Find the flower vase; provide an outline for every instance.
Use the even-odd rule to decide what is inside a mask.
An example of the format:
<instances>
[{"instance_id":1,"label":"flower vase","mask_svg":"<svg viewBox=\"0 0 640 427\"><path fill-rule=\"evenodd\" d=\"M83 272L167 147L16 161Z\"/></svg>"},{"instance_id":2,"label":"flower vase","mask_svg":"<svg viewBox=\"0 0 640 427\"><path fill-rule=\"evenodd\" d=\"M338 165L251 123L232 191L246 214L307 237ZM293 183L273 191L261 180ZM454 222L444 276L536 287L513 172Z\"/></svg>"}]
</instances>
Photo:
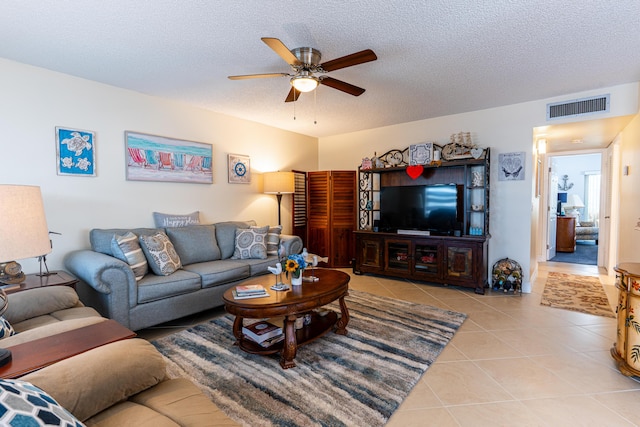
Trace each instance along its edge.
<instances>
[{"instance_id":1,"label":"flower vase","mask_svg":"<svg viewBox=\"0 0 640 427\"><path fill-rule=\"evenodd\" d=\"M302 271L300 270L296 276L296 273L294 271L291 275L291 285L293 286L297 286L302 285Z\"/></svg>"}]
</instances>

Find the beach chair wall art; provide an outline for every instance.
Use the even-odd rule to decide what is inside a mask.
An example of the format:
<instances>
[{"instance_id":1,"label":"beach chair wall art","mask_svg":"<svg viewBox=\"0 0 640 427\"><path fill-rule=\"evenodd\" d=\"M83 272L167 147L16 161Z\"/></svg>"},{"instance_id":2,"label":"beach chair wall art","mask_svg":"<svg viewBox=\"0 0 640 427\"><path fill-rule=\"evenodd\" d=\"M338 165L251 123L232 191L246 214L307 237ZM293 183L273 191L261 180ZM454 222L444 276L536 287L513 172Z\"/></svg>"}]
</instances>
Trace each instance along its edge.
<instances>
[{"instance_id":1,"label":"beach chair wall art","mask_svg":"<svg viewBox=\"0 0 640 427\"><path fill-rule=\"evenodd\" d=\"M125 131L126 157L126 180L145 181L198 183L213 184L212 157L212 145L203 143L141 133Z\"/></svg>"}]
</instances>

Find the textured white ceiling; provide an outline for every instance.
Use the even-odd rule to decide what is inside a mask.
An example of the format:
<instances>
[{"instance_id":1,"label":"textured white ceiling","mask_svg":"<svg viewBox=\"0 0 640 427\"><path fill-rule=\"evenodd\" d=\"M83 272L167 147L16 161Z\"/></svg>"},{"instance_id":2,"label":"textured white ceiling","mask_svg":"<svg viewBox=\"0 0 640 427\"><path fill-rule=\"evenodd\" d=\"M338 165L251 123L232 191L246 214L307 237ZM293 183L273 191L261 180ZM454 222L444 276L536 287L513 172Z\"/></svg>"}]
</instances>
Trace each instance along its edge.
<instances>
[{"instance_id":1,"label":"textured white ceiling","mask_svg":"<svg viewBox=\"0 0 640 427\"><path fill-rule=\"evenodd\" d=\"M561 95L640 80L640 2L633 0L604 1L582 0L495 0L489 1L455 0L430 1L364 0L283 1L269 0L222 1L166 0L76 0L25 0L0 3L0 57L57 71L156 96L175 99L216 111L312 136L325 136ZM322 85L315 95L304 94L295 105L283 102L290 88L287 78L230 81L228 75L291 71L288 65L259 39L263 37L279 37L289 48L309 46L320 50L325 61L369 48L377 54L379 60L333 72L328 75L366 89L363 95L357 98Z\"/></svg>"}]
</instances>

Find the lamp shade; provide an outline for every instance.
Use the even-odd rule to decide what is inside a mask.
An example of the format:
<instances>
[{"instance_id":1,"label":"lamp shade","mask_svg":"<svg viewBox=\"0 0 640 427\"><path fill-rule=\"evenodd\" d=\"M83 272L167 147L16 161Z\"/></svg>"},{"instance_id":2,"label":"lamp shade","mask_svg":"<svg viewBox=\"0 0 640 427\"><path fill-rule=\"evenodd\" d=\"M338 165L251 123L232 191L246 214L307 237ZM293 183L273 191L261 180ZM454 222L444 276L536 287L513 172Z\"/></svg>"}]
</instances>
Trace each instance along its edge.
<instances>
[{"instance_id":1,"label":"lamp shade","mask_svg":"<svg viewBox=\"0 0 640 427\"><path fill-rule=\"evenodd\" d=\"M51 252L51 246L40 188L36 186L6 185L0 185L0 263L45 255Z\"/></svg>"},{"instance_id":2,"label":"lamp shade","mask_svg":"<svg viewBox=\"0 0 640 427\"><path fill-rule=\"evenodd\" d=\"M579 195L575 194L570 194L568 197L567 203L566 207L580 209L580 208L584 208L585 206L582 200Z\"/></svg>"},{"instance_id":3,"label":"lamp shade","mask_svg":"<svg viewBox=\"0 0 640 427\"><path fill-rule=\"evenodd\" d=\"M263 192L267 194L289 194L295 192L295 181L293 172L268 172L263 174Z\"/></svg>"}]
</instances>

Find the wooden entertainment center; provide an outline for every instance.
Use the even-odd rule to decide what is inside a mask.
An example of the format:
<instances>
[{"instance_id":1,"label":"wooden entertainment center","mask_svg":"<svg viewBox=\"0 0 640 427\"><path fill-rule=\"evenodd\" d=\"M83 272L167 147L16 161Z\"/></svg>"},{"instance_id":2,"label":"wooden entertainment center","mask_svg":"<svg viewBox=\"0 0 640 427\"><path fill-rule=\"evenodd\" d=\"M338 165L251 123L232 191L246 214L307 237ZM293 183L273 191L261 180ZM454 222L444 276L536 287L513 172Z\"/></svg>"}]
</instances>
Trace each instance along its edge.
<instances>
[{"instance_id":1,"label":"wooden entertainment center","mask_svg":"<svg viewBox=\"0 0 640 427\"><path fill-rule=\"evenodd\" d=\"M356 274L370 273L473 288L477 294L484 294L488 275L489 205L490 151L487 147L474 157L467 153L432 162L422 166L422 172L413 179L408 173L409 163L407 150L391 150L375 161L372 168L359 168L359 230L355 232L356 248L353 270ZM385 187L428 185L454 184L462 186L462 221L453 229L439 235L429 234L419 230L401 230L397 232L379 231L381 192Z\"/></svg>"}]
</instances>

